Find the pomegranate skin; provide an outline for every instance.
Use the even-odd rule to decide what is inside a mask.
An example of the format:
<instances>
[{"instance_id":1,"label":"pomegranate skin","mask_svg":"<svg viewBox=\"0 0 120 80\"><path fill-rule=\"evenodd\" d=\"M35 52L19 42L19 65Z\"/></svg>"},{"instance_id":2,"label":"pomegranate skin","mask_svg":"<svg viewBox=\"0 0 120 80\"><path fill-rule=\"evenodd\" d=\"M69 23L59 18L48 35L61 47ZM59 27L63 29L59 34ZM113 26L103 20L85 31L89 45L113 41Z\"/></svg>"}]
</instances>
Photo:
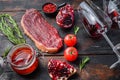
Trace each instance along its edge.
<instances>
[{"instance_id":1,"label":"pomegranate skin","mask_svg":"<svg viewBox=\"0 0 120 80\"><path fill-rule=\"evenodd\" d=\"M71 76L76 73L76 69L71 65L65 62L61 61L60 60L50 59L48 63L48 68L49 76L50 76L52 80L66 80Z\"/></svg>"},{"instance_id":2,"label":"pomegranate skin","mask_svg":"<svg viewBox=\"0 0 120 80\"><path fill-rule=\"evenodd\" d=\"M56 22L60 27L65 28L69 28L73 26L74 22L74 11L73 7L69 4L67 4L67 5L61 8L56 17Z\"/></svg>"}]
</instances>

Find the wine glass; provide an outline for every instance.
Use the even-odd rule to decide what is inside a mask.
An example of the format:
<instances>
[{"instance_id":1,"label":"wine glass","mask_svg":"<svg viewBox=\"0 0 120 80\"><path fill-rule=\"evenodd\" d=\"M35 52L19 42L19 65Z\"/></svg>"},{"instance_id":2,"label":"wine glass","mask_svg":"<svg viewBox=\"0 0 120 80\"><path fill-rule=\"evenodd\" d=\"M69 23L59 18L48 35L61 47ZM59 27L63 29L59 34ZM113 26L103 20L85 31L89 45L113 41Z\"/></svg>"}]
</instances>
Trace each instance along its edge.
<instances>
[{"instance_id":1,"label":"wine glass","mask_svg":"<svg viewBox=\"0 0 120 80\"><path fill-rule=\"evenodd\" d=\"M111 19L113 23L113 26L118 26L120 29L120 10L118 9L118 5L120 5L120 0L103 0L103 6L104 12L106 12L109 16Z\"/></svg>"},{"instance_id":2,"label":"wine glass","mask_svg":"<svg viewBox=\"0 0 120 80\"><path fill-rule=\"evenodd\" d=\"M0 79L4 71L3 66L3 64L4 62L2 57L0 57Z\"/></svg>"},{"instance_id":3,"label":"wine glass","mask_svg":"<svg viewBox=\"0 0 120 80\"><path fill-rule=\"evenodd\" d=\"M108 15L97 6L92 2L90 1L84 1L82 2L81 2L78 8L78 11L81 22L88 33L91 37L96 38L97 38L101 35L104 37L111 47L117 56L118 57L118 61L111 66L110 68L114 68L119 62L120 64L120 54L118 50L119 49L118 46L120 46L119 44L115 46L113 44L106 34L107 30L108 31L112 24L112 22Z\"/></svg>"},{"instance_id":4,"label":"wine glass","mask_svg":"<svg viewBox=\"0 0 120 80\"><path fill-rule=\"evenodd\" d=\"M4 61L4 60L1 56L0 59L0 80L8 80L8 77L6 71L6 61Z\"/></svg>"},{"instance_id":5,"label":"wine glass","mask_svg":"<svg viewBox=\"0 0 120 80\"><path fill-rule=\"evenodd\" d=\"M84 1L80 3L78 11L81 22L81 24L82 22L86 30L90 36L95 38L100 36L101 34L106 32L111 28L112 22L108 15L104 12L98 7L94 4L90 2L89 3Z\"/></svg>"}]
</instances>

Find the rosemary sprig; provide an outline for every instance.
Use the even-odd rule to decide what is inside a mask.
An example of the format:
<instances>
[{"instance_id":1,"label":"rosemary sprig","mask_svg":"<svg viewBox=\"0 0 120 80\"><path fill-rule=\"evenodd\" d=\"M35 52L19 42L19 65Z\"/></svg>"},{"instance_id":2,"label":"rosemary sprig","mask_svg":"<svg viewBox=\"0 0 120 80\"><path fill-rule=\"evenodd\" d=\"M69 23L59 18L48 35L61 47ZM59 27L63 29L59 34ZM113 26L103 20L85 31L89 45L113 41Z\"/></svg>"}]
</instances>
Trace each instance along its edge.
<instances>
[{"instance_id":1,"label":"rosemary sprig","mask_svg":"<svg viewBox=\"0 0 120 80\"><path fill-rule=\"evenodd\" d=\"M76 35L80 28L76 26L74 28L74 34Z\"/></svg>"},{"instance_id":2,"label":"rosemary sprig","mask_svg":"<svg viewBox=\"0 0 120 80\"><path fill-rule=\"evenodd\" d=\"M3 56L3 58L7 58L6 57L8 54L11 48L12 47L9 47L5 49Z\"/></svg>"},{"instance_id":3,"label":"rosemary sprig","mask_svg":"<svg viewBox=\"0 0 120 80\"><path fill-rule=\"evenodd\" d=\"M8 14L1 14L0 17L0 29L2 33L6 36L7 36L7 37L12 43L16 45L16 44L25 43L26 42L25 39L24 39L22 34L19 28L18 27L18 26L14 19Z\"/></svg>"},{"instance_id":4,"label":"rosemary sprig","mask_svg":"<svg viewBox=\"0 0 120 80\"><path fill-rule=\"evenodd\" d=\"M79 67L80 67L80 71L83 69L86 64L90 59L89 57L84 57L82 60L82 61Z\"/></svg>"}]
</instances>

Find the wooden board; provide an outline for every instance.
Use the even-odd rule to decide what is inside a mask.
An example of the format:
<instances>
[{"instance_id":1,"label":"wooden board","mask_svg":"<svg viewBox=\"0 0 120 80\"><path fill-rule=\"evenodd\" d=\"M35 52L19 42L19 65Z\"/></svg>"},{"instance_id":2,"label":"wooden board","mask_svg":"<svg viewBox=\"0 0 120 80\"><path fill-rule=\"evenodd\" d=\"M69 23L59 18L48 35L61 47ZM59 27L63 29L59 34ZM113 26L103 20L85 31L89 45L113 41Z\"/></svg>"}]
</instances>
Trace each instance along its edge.
<instances>
[{"instance_id":1,"label":"wooden board","mask_svg":"<svg viewBox=\"0 0 120 80\"><path fill-rule=\"evenodd\" d=\"M76 46L75 46L78 50L79 54L79 58L74 62L68 62L69 63L74 66L78 70L76 74L69 79L70 80L120 80L120 69L119 65L116 69L118 70L109 69L110 65L117 61L117 58L112 50L108 44L102 36L99 40L95 40L89 37L85 30L83 26L80 22L78 15L77 10L76 10L79 4L82 0L0 0L0 14L7 13L11 15L16 21L18 23L19 27L22 31L25 38L28 44L32 45L32 46L35 50L36 48L34 44L24 33L21 27L20 21L22 16L25 12L26 9L35 8L39 10L42 14L45 19L50 23L58 30L61 37L64 38L65 35L70 33L74 33L74 32L73 28L65 30L66 29L62 29L56 24L55 17L49 17L45 15L44 14L41 10L42 5L46 2L51 2L51 1L57 4L58 5L64 2L69 3L74 7L75 11L75 26L79 26L80 28L80 29L77 35L78 42ZM49 54L45 53L45 58L44 60L40 58L39 61L40 61L39 66L36 71L31 74L26 76L22 76L17 74L8 66L6 68L6 72L7 76L4 77L6 77L5 80L50 80L50 78L48 74L47 65L49 59L58 59L64 61L66 61L63 56L63 52L66 47L66 45L64 45L62 49L58 52L55 54ZM120 43L120 30L118 29L110 29L108 33L107 34L115 46L118 43ZM3 55L4 51L7 47L13 46L13 45L5 36L0 33L0 55ZM90 57L90 61L86 67L84 68L82 72L81 73L79 69L79 65L80 63L82 58L86 56L88 56ZM100 5L102 3L101 0L94 0L95 3ZM89 75L86 75L87 74Z\"/></svg>"},{"instance_id":2,"label":"wooden board","mask_svg":"<svg viewBox=\"0 0 120 80\"><path fill-rule=\"evenodd\" d=\"M87 80L96 80L94 79L99 80L115 80L119 79L120 75L120 70L115 70L109 69L109 66L116 61L116 56L110 55L96 55L92 56L88 56L90 57L90 62L88 62L88 63L82 71L79 70L79 65L81 61L82 58L86 56L79 56L79 58L74 62L69 62L68 63L74 66L75 68L76 66L77 71L78 72L69 79L70 80L80 80L80 78ZM32 80L50 80L50 79L47 68L47 64L50 58L51 59L51 57L50 55L49 57L47 56L46 55L45 59L38 58L40 59L40 63L38 68L31 74L26 76L22 76L17 74L10 69L10 67L7 67L6 70L7 74L6 74L8 79L5 80L29 80L27 79ZM52 58L54 59L58 59L62 61L64 61L68 62L64 59L63 56L55 56L53 57ZM92 76L88 76L88 79L87 76L83 76L87 74ZM94 71L96 72L91 72ZM112 79L113 78L115 79Z\"/></svg>"}]
</instances>

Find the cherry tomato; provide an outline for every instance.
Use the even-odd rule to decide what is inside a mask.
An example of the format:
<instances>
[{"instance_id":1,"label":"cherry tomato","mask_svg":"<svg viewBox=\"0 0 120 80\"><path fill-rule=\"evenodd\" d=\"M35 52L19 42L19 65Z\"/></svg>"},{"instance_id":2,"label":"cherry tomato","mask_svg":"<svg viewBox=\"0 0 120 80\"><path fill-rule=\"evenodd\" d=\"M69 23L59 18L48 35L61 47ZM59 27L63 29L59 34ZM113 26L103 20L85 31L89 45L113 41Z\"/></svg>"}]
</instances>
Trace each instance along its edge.
<instances>
[{"instance_id":1,"label":"cherry tomato","mask_svg":"<svg viewBox=\"0 0 120 80\"><path fill-rule=\"evenodd\" d=\"M75 35L73 34L70 34L66 35L64 39L64 43L68 46L73 46L77 43L77 39Z\"/></svg>"},{"instance_id":2,"label":"cherry tomato","mask_svg":"<svg viewBox=\"0 0 120 80\"><path fill-rule=\"evenodd\" d=\"M76 60L78 56L78 52L76 48L72 47L69 47L65 49L64 54L64 58L69 61L75 61Z\"/></svg>"}]
</instances>

